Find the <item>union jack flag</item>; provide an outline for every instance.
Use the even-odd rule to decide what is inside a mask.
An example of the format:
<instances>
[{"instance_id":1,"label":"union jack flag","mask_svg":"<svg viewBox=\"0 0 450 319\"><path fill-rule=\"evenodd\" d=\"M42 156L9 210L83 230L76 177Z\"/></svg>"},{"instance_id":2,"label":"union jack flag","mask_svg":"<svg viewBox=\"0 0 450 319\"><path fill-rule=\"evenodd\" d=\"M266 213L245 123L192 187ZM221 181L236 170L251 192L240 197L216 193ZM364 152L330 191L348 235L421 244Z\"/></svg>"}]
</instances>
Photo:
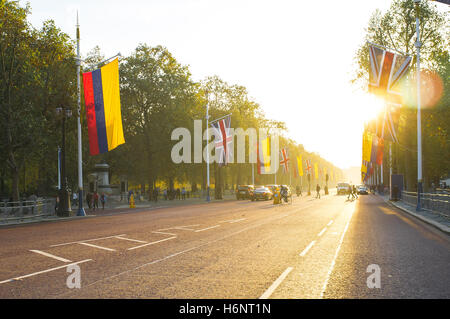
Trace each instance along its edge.
<instances>
[{"instance_id":1,"label":"union jack flag","mask_svg":"<svg viewBox=\"0 0 450 319\"><path fill-rule=\"evenodd\" d=\"M289 169L289 162L290 160L288 154L288 150L285 148L283 148L280 152L281 157L280 160L280 164L283 165L283 171L284 173L288 173Z\"/></svg>"},{"instance_id":2,"label":"union jack flag","mask_svg":"<svg viewBox=\"0 0 450 319\"><path fill-rule=\"evenodd\" d=\"M216 159L218 159L219 165L226 165L232 161L233 138L230 132L231 118L230 114L222 119L221 119L210 124L214 130L215 134L215 145Z\"/></svg>"},{"instance_id":3,"label":"union jack flag","mask_svg":"<svg viewBox=\"0 0 450 319\"><path fill-rule=\"evenodd\" d=\"M307 174L311 175L312 167L311 162L310 160L306 160L306 170Z\"/></svg>"},{"instance_id":4,"label":"union jack flag","mask_svg":"<svg viewBox=\"0 0 450 319\"><path fill-rule=\"evenodd\" d=\"M408 70L411 62L411 57L398 54L382 49L374 45L370 45L369 49L370 57L369 80L369 91L376 94L386 97L386 101L394 104L401 105L402 103L402 98L399 86L399 83Z\"/></svg>"}]
</instances>

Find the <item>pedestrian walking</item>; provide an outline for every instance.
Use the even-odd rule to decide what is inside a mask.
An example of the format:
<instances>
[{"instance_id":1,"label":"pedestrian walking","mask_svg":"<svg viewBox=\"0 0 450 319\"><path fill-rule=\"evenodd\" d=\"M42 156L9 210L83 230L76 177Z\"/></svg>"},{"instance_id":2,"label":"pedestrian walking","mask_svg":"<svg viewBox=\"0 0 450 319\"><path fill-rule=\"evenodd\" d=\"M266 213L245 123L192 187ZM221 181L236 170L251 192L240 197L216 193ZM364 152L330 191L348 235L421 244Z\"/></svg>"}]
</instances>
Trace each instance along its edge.
<instances>
[{"instance_id":1,"label":"pedestrian walking","mask_svg":"<svg viewBox=\"0 0 450 319\"><path fill-rule=\"evenodd\" d=\"M164 189L163 195L165 200L169 199L168 198L168 194L167 189Z\"/></svg>"},{"instance_id":2,"label":"pedestrian walking","mask_svg":"<svg viewBox=\"0 0 450 319\"><path fill-rule=\"evenodd\" d=\"M102 209L103 211L106 203L106 195L103 193L102 192L100 199L102 205Z\"/></svg>"},{"instance_id":3,"label":"pedestrian walking","mask_svg":"<svg viewBox=\"0 0 450 319\"><path fill-rule=\"evenodd\" d=\"M182 199L185 200L186 198L186 190L184 186L181 191Z\"/></svg>"},{"instance_id":4,"label":"pedestrian walking","mask_svg":"<svg viewBox=\"0 0 450 319\"><path fill-rule=\"evenodd\" d=\"M356 200L358 197L357 190L355 185L353 185L352 192L353 193L352 195Z\"/></svg>"},{"instance_id":5,"label":"pedestrian walking","mask_svg":"<svg viewBox=\"0 0 450 319\"><path fill-rule=\"evenodd\" d=\"M99 196L97 192L98 191L95 191L93 197L93 207L95 212L95 208L99 208L98 204L99 200Z\"/></svg>"},{"instance_id":6,"label":"pedestrian walking","mask_svg":"<svg viewBox=\"0 0 450 319\"><path fill-rule=\"evenodd\" d=\"M317 184L316 189L317 195L316 193L316 198L319 198L320 200L320 189L321 189L319 185L320 184Z\"/></svg>"},{"instance_id":7,"label":"pedestrian walking","mask_svg":"<svg viewBox=\"0 0 450 319\"><path fill-rule=\"evenodd\" d=\"M77 202L78 196L76 192L74 192L72 196L72 201L73 199L72 204L73 207Z\"/></svg>"},{"instance_id":8,"label":"pedestrian walking","mask_svg":"<svg viewBox=\"0 0 450 319\"><path fill-rule=\"evenodd\" d=\"M92 193L90 192L89 191L86 195L86 201L89 209L91 209L92 203Z\"/></svg>"},{"instance_id":9,"label":"pedestrian walking","mask_svg":"<svg viewBox=\"0 0 450 319\"><path fill-rule=\"evenodd\" d=\"M159 193L157 188L156 187L153 191L153 199L155 203L157 202Z\"/></svg>"}]
</instances>

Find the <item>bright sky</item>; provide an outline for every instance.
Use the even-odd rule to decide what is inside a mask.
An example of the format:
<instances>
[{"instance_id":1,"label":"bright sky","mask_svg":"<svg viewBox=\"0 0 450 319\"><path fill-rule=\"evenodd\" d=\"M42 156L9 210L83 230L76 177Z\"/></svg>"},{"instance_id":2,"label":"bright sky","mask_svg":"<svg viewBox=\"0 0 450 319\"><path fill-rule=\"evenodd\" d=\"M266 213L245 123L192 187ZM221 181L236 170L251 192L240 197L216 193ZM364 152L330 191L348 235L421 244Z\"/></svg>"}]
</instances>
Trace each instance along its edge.
<instances>
[{"instance_id":1,"label":"bright sky","mask_svg":"<svg viewBox=\"0 0 450 319\"><path fill-rule=\"evenodd\" d=\"M30 22L39 28L44 20L53 19L62 30L75 39L76 9L80 12L81 50L84 55L98 44L107 58L120 51L124 56L130 54L139 43L166 46L181 64L189 65L194 79L199 80L211 75L216 75L231 84L245 85L254 100L260 104L268 117L286 122L289 137L304 145L308 151L316 152L339 167L359 166L361 162L361 137L364 121L374 114L374 101L360 90L350 84L352 75L355 51L364 39L364 30L372 13L378 8L384 11L390 6L391 0L348 0L344 1L328 0L311 1L263 0L160 0L145 1L130 0L126 1L98 0L31 0L32 15Z\"/></svg>"}]
</instances>

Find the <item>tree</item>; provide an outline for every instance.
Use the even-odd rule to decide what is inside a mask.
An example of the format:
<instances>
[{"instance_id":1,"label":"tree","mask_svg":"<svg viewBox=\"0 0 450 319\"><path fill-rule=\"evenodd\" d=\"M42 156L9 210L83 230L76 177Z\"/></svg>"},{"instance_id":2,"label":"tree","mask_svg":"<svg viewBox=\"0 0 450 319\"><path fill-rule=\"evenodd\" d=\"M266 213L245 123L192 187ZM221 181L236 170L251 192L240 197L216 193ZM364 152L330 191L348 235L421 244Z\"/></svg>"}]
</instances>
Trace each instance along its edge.
<instances>
[{"instance_id":1,"label":"tree","mask_svg":"<svg viewBox=\"0 0 450 319\"><path fill-rule=\"evenodd\" d=\"M448 90L441 90L441 94L436 94L439 81L431 81L437 75L443 82L443 89L449 86L448 66L449 60L449 38L448 17L438 12L435 6L428 1L420 1L419 8L420 31L422 44L421 51L421 65L423 69L421 77L422 89L432 86L433 102L426 109L422 110L422 123L424 173L425 187L432 181L437 181L442 174L447 174L450 164L448 160L450 119ZM365 40L411 55L413 59L409 74L404 82L407 93L405 104L401 107L398 132L399 144L393 146L394 168L394 173L403 173L405 176L407 188L414 189L417 178L417 137L416 123L417 113L416 105L415 78L416 59L414 43L416 39L415 16L414 0L394 0L389 10L384 14L377 10L372 16L368 24ZM369 64L368 43L364 42L357 51L355 56L356 66L355 76L352 82L367 89ZM424 90L421 94L423 104L428 96ZM442 156L442 150L448 156Z\"/></svg>"}]
</instances>

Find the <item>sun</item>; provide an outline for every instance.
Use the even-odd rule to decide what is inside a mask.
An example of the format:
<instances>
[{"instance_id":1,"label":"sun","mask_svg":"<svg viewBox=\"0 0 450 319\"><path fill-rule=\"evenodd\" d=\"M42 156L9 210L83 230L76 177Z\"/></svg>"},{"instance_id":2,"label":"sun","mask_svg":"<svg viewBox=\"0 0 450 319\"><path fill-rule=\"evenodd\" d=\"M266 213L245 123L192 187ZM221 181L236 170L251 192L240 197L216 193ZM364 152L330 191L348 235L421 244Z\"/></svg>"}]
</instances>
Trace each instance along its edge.
<instances>
[{"instance_id":1,"label":"sun","mask_svg":"<svg viewBox=\"0 0 450 319\"><path fill-rule=\"evenodd\" d=\"M382 113L385 107L385 101L380 98L372 94L371 94L366 93L361 95L359 101L361 109L360 115L360 119L364 121L364 122L368 122L374 119L381 113Z\"/></svg>"}]
</instances>

